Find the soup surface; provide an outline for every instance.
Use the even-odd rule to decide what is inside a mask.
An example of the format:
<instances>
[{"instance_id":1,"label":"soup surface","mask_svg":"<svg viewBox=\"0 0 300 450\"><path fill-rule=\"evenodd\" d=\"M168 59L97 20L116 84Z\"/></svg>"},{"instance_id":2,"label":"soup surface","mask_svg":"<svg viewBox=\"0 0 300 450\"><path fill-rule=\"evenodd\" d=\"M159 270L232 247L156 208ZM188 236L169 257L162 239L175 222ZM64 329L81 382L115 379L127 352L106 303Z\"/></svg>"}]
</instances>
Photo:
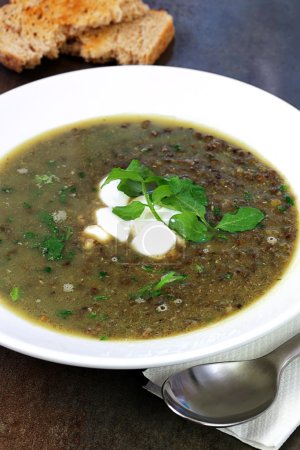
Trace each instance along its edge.
<instances>
[{"instance_id":1,"label":"soup surface","mask_svg":"<svg viewBox=\"0 0 300 450\"><path fill-rule=\"evenodd\" d=\"M242 309L266 293L282 275L293 253L297 231L296 214L293 197L285 180L272 168L247 150L185 124L153 118L149 120L122 117L81 124L49 133L23 145L1 161L0 194L0 261L1 269L0 290L2 303L28 319L57 330L101 339L147 339L188 332L224 318ZM82 230L95 222L95 211L103 205L98 195L99 181L115 167L126 168L134 158L161 176L174 176L188 178L205 189L208 199L205 220L212 226L216 225L225 214L243 207L259 208L264 214L264 219L252 230L221 234L203 243L187 241L159 260L135 252L128 244L113 240L103 244L87 239ZM155 290L162 279L174 278L174 273L176 279Z\"/></svg>"}]
</instances>

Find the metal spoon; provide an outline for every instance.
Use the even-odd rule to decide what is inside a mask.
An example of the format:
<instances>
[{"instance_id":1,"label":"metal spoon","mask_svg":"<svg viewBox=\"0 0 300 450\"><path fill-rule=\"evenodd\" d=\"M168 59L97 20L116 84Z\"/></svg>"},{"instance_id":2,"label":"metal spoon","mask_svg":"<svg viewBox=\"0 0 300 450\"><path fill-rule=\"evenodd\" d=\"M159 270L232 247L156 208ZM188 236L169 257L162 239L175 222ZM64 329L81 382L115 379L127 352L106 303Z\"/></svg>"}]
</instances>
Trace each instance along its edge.
<instances>
[{"instance_id":1,"label":"metal spoon","mask_svg":"<svg viewBox=\"0 0 300 450\"><path fill-rule=\"evenodd\" d=\"M252 419L260 414L270 407L276 397L281 373L284 368L296 357L300 354L300 333L270 353L257 359L233 362L214 363L200 365L184 370L169 377L162 386L162 397L170 409L177 414L194 422L216 427L225 427L235 425Z\"/></svg>"}]
</instances>

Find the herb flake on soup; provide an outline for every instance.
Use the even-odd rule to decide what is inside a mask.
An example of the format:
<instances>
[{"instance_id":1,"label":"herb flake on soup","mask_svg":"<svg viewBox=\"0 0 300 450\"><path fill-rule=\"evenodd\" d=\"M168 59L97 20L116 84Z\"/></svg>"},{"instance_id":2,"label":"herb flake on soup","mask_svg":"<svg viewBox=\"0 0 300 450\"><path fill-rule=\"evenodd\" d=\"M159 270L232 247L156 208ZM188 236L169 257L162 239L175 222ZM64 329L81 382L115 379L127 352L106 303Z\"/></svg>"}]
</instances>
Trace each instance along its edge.
<instances>
[{"instance_id":1,"label":"herb flake on soup","mask_svg":"<svg viewBox=\"0 0 300 450\"><path fill-rule=\"evenodd\" d=\"M192 331L221 320L259 299L282 277L292 257L297 237L297 213L293 195L286 181L275 169L246 149L185 123L156 118L117 117L78 124L42 135L24 144L4 157L1 162L0 195L0 257L1 273L0 288L1 302L25 318L55 330L94 338L99 340L156 338Z\"/></svg>"}]
</instances>

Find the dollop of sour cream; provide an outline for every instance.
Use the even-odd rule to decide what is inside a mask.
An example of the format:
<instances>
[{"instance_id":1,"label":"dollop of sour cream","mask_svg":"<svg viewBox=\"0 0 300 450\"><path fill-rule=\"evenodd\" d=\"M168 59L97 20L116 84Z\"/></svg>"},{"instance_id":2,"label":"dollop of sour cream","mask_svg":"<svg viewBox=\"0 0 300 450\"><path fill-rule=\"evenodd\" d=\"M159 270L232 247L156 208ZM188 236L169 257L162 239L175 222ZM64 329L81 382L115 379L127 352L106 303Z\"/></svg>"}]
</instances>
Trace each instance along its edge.
<instances>
[{"instance_id":1,"label":"dollop of sour cream","mask_svg":"<svg viewBox=\"0 0 300 450\"><path fill-rule=\"evenodd\" d=\"M97 209L95 213L96 224L90 225L84 229L84 234L98 242L105 243L114 238L123 243L127 242L136 252L149 257L158 258L162 257L175 248L176 244L184 245L184 240L180 237L167 226L171 217L179 212L155 205L155 209L163 221L163 222L157 220L147 206L140 217L134 220L126 221L114 214L112 210L116 206L125 206L133 200L129 197L124 193L118 190L119 180L115 180L102 187L107 177L106 177L99 182L99 199L107 206ZM147 205L144 195L134 199Z\"/></svg>"}]
</instances>

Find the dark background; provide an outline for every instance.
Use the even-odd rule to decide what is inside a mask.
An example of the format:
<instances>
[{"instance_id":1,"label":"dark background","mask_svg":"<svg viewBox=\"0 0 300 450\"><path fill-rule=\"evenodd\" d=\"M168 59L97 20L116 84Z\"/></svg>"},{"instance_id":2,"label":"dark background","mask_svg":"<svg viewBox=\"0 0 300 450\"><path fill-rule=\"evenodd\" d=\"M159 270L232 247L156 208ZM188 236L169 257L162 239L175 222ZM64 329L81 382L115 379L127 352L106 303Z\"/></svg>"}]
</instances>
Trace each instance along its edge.
<instances>
[{"instance_id":1,"label":"dark background","mask_svg":"<svg viewBox=\"0 0 300 450\"><path fill-rule=\"evenodd\" d=\"M158 450L246 450L250 447L216 430L192 424L172 414L162 401L141 388L146 383L141 371L125 371L97 370L65 366L37 360L0 347L0 450L125 450L129 449ZM250 83L276 95L300 109L300 4L299 0L154 0L147 2L153 7L167 9L174 17L176 29L176 39L156 64L193 68L221 74ZM75 58L63 57L54 61L45 61L36 69L17 74L0 67L0 93L29 82L58 73L92 67ZM283 445L282 450L298 450L300 446L300 428ZM7 2L0 0L0 6Z\"/></svg>"}]
</instances>

